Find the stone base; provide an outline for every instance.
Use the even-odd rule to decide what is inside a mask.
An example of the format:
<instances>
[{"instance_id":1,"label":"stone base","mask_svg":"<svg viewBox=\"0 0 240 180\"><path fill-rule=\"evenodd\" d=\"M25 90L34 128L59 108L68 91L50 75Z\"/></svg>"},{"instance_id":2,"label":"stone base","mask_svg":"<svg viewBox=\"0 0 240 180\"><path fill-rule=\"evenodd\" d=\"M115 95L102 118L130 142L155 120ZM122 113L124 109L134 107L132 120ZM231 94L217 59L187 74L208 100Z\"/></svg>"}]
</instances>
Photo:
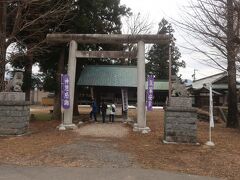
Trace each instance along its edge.
<instances>
[{"instance_id":1,"label":"stone base","mask_svg":"<svg viewBox=\"0 0 240 180\"><path fill-rule=\"evenodd\" d=\"M59 129L60 131L63 130L73 130L79 128L74 124L61 124L56 128Z\"/></svg>"},{"instance_id":2,"label":"stone base","mask_svg":"<svg viewBox=\"0 0 240 180\"><path fill-rule=\"evenodd\" d=\"M85 123L83 121L79 121L78 124L78 126L80 126Z\"/></svg>"},{"instance_id":3,"label":"stone base","mask_svg":"<svg viewBox=\"0 0 240 180\"><path fill-rule=\"evenodd\" d=\"M165 140L161 141L165 144L177 144L175 145L180 144L189 145L193 145L200 146L200 143L196 142L198 143L189 143L191 144L187 143L183 143L173 142L169 142Z\"/></svg>"},{"instance_id":4,"label":"stone base","mask_svg":"<svg viewBox=\"0 0 240 180\"><path fill-rule=\"evenodd\" d=\"M21 101L24 102L25 100L25 93L21 92L0 92L0 102L7 102L5 101L17 102Z\"/></svg>"},{"instance_id":5,"label":"stone base","mask_svg":"<svg viewBox=\"0 0 240 180\"><path fill-rule=\"evenodd\" d=\"M196 144L197 142L197 116L196 109L192 107L191 106L191 98L184 97L184 98L180 97L176 97L172 99L172 103L170 103L174 106L167 107L165 110L164 129L164 141L167 143L189 143ZM184 106L186 101L188 105ZM175 100L176 102L173 101Z\"/></svg>"},{"instance_id":6,"label":"stone base","mask_svg":"<svg viewBox=\"0 0 240 180\"><path fill-rule=\"evenodd\" d=\"M29 102L25 102L25 93L19 92L1 92L0 95L0 135L8 136L9 135L22 135L26 133L27 133L29 125L30 115L30 104Z\"/></svg>"},{"instance_id":7,"label":"stone base","mask_svg":"<svg viewBox=\"0 0 240 180\"><path fill-rule=\"evenodd\" d=\"M205 145L209 146L213 146L212 147L216 145L211 141L207 141Z\"/></svg>"},{"instance_id":8,"label":"stone base","mask_svg":"<svg viewBox=\"0 0 240 180\"><path fill-rule=\"evenodd\" d=\"M182 107L192 108L192 98L188 97L171 97L169 105L169 107L175 107L184 108Z\"/></svg>"},{"instance_id":9,"label":"stone base","mask_svg":"<svg viewBox=\"0 0 240 180\"><path fill-rule=\"evenodd\" d=\"M146 134L150 132L152 130L148 127L144 127L144 128L137 126L139 125L135 123L133 127L133 131L136 132L140 132L144 134Z\"/></svg>"}]
</instances>

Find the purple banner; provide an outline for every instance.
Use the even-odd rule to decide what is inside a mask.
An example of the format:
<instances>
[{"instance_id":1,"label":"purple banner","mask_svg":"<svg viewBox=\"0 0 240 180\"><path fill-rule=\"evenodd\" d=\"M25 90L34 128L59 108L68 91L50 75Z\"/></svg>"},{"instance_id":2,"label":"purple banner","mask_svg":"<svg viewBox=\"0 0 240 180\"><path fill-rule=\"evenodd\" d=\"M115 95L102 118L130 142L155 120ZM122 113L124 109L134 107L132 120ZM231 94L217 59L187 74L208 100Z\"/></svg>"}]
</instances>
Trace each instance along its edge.
<instances>
[{"instance_id":1,"label":"purple banner","mask_svg":"<svg viewBox=\"0 0 240 180\"><path fill-rule=\"evenodd\" d=\"M69 76L66 74L61 74L61 105L63 109L69 109L70 107L70 91L69 80Z\"/></svg>"},{"instance_id":2,"label":"purple banner","mask_svg":"<svg viewBox=\"0 0 240 180\"><path fill-rule=\"evenodd\" d=\"M147 97L147 109L148 111L152 111L153 97L154 83L154 75L148 75L148 82Z\"/></svg>"}]
</instances>

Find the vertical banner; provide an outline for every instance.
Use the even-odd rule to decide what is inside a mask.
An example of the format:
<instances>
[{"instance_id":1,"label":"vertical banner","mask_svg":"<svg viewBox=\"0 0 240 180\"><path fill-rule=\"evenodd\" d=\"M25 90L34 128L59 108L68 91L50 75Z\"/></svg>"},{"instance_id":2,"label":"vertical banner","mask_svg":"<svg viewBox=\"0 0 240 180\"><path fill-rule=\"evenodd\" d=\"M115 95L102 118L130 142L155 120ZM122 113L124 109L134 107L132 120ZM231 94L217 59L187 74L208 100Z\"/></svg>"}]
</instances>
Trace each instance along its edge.
<instances>
[{"instance_id":1,"label":"vertical banner","mask_svg":"<svg viewBox=\"0 0 240 180\"><path fill-rule=\"evenodd\" d=\"M128 92L127 88L123 88L121 89L122 97L123 111L127 111L128 109Z\"/></svg>"},{"instance_id":2,"label":"vertical banner","mask_svg":"<svg viewBox=\"0 0 240 180\"><path fill-rule=\"evenodd\" d=\"M213 112L213 99L212 95L213 97L212 92L212 84L210 84L209 89L209 104L210 102L209 107L209 115L210 127L212 127L213 129L214 125Z\"/></svg>"},{"instance_id":3,"label":"vertical banner","mask_svg":"<svg viewBox=\"0 0 240 180\"><path fill-rule=\"evenodd\" d=\"M69 80L69 76L66 74L61 74L61 105L63 109L69 109L70 107L70 93Z\"/></svg>"},{"instance_id":4,"label":"vertical banner","mask_svg":"<svg viewBox=\"0 0 240 180\"><path fill-rule=\"evenodd\" d=\"M148 82L147 97L147 109L148 111L152 111L153 99L154 82L154 75L148 75Z\"/></svg>"}]
</instances>

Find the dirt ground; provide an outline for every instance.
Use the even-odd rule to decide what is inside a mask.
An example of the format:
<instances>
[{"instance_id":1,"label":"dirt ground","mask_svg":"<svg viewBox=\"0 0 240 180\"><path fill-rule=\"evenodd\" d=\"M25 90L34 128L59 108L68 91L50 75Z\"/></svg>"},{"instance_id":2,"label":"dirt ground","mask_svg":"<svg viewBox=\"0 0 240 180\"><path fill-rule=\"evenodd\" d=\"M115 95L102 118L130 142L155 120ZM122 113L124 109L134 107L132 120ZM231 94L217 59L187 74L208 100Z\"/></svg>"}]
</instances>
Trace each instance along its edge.
<instances>
[{"instance_id":1,"label":"dirt ground","mask_svg":"<svg viewBox=\"0 0 240 180\"><path fill-rule=\"evenodd\" d=\"M162 110L155 110L155 111L147 114L148 124L152 131L152 133L146 135L131 133L128 138L128 141L123 141L121 147L129 152L134 153L137 160L143 168L151 168L158 169L175 171L192 174L199 175L219 177L240 180L240 131L226 128L224 123L220 124L216 124L216 126L213 130L212 138L216 146L212 148L210 148L204 145L208 138L208 123L204 122L198 122L198 141L201 146L187 145L167 145L162 143L163 137L163 116L164 114Z\"/></svg>"},{"instance_id":2,"label":"dirt ground","mask_svg":"<svg viewBox=\"0 0 240 180\"><path fill-rule=\"evenodd\" d=\"M198 138L199 146L189 145L167 145L162 143L163 137L163 116L164 114L162 110L155 110L152 112L148 112L147 117L148 125L152 131L148 134L141 134L132 132L131 127L127 125L119 123L119 128L124 127L124 136L109 137L107 136L98 137L80 133L81 128L76 131L70 131L62 132L55 129L60 122L55 120L47 121L43 121L35 120L30 123L30 134L19 137L0 137L0 164L9 164L33 166L33 165L73 167L100 167L104 166L119 167L138 167L174 171L198 175L211 176L237 180L240 179L240 130L226 129L224 123L216 124L216 128L213 129L213 140L216 146L211 149L203 144L208 140L208 123L204 122L198 122ZM129 114L134 118L135 110L131 110ZM88 126L91 130L91 123L83 126ZM41 109L41 113L48 112ZM102 124L96 127L102 128Z\"/></svg>"}]
</instances>

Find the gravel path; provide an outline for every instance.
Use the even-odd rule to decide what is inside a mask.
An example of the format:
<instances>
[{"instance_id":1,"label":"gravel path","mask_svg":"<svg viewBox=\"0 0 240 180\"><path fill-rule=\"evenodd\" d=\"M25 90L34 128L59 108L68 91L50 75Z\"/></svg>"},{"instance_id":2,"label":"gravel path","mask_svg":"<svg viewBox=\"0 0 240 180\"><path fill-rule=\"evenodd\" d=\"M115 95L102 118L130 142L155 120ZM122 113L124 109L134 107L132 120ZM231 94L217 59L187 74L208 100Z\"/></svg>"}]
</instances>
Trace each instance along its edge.
<instances>
[{"instance_id":1,"label":"gravel path","mask_svg":"<svg viewBox=\"0 0 240 180\"><path fill-rule=\"evenodd\" d=\"M76 131L80 136L84 136L101 137L119 138L127 137L126 136L128 135L129 131L129 126L128 128L125 124L119 123L115 123L111 124L107 123L90 123L92 124L88 124L81 127L74 131Z\"/></svg>"},{"instance_id":2,"label":"gravel path","mask_svg":"<svg viewBox=\"0 0 240 180\"><path fill-rule=\"evenodd\" d=\"M46 152L39 157L41 161L45 161L49 164L57 165L60 164L66 167L79 167L102 168L120 168L139 167L130 153L120 151L118 146L118 142L126 138L130 130L130 129L127 125L120 123L115 123L111 124L105 123L106 124L98 123L91 123L89 124L85 124L76 130L74 130L77 135L76 139L72 143L59 146L52 149Z\"/></svg>"},{"instance_id":3,"label":"gravel path","mask_svg":"<svg viewBox=\"0 0 240 180\"><path fill-rule=\"evenodd\" d=\"M114 168L118 168L137 167L134 162L133 157L129 154L124 152L120 152L117 148L118 145L111 140L107 139L100 138L96 139L87 138L85 139L81 139L77 140L74 144L72 144L61 146L55 149L53 149L51 154L54 154L54 156L63 156L62 158L66 164L71 164L75 166L82 167L101 168L99 167Z\"/></svg>"}]
</instances>

